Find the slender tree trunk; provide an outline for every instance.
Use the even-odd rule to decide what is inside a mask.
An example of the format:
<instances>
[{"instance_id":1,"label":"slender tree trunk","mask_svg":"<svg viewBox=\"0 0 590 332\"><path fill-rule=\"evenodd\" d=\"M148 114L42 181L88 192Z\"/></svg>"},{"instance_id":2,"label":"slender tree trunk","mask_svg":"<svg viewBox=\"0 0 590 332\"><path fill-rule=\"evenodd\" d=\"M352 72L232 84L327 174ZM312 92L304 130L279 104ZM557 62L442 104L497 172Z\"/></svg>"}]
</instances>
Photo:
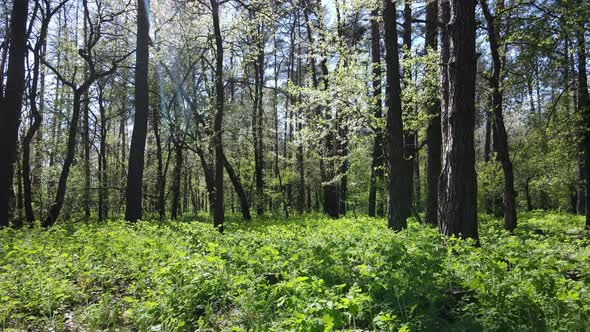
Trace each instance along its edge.
<instances>
[{"instance_id":1,"label":"slender tree trunk","mask_svg":"<svg viewBox=\"0 0 590 332\"><path fill-rule=\"evenodd\" d=\"M229 162L225 156L223 156L224 162L224 166L229 177L233 185L238 198L242 214L244 220L248 221L252 219L250 214L248 201L245 192L241 183L240 179Z\"/></svg>"},{"instance_id":2,"label":"slender tree trunk","mask_svg":"<svg viewBox=\"0 0 590 332\"><path fill-rule=\"evenodd\" d=\"M497 154L497 159L502 165L504 176L504 228L511 232L517 227L516 203L513 168L509 153L508 139L506 130L503 119L503 97L501 87L502 69L504 62L500 54L499 46L500 32L496 30L501 26L498 16L493 16L488 7L487 0L481 0L480 4L487 22L488 37L492 56L492 74L489 80L492 90L493 125L495 134L494 139L494 148ZM497 12L504 9L503 0L498 0L497 5Z\"/></svg>"},{"instance_id":3,"label":"slender tree trunk","mask_svg":"<svg viewBox=\"0 0 590 332\"><path fill-rule=\"evenodd\" d=\"M588 90L588 86L586 64L586 42L583 27L579 27L577 31L577 38L578 71L578 102L579 114L581 114L584 120L584 125L586 129L584 132L583 142L584 162L585 208L586 228L590 228L590 98Z\"/></svg>"},{"instance_id":4,"label":"slender tree trunk","mask_svg":"<svg viewBox=\"0 0 590 332\"><path fill-rule=\"evenodd\" d=\"M438 196L439 178L441 171L441 148L442 144L441 129L441 104L439 96L435 96L429 105L428 112L431 118L426 131L426 147L427 151L426 170L426 193L425 222L434 225L438 225L438 217L437 213L438 205ZM425 46L428 52L436 52L438 45L437 40L438 24L438 0L428 2L426 9L426 29Z\"/></svg>"},{"instance_id":5,"label":"slender tree trunk","mask_svg":"<svg viewBox=\"0 0 590 332\"><path fill-rule=\"evenodd\" d=\"M414 171L416 160L416 149L415 142L416 132L412 130L404 130L404 156L406 160L406 166L408 167L407 174L409 178L409 194L411 207L415 206L416 202L414 202L414 194L416 190L414 186ZM404 17L402 38L404 47L403 54L404 59L410 59L411 55L412 41L412 32L411 28L412 12L411 6L412 0L404 0L403 19ZM412 68L403 68L403 80L408 84L412 79Z\"/></svg>"},{"instance_id":6,"label":"slender tree trunk","mask_svg":"<svg viewBox=\"0 0 590 332\"><path fill-rule=\"evenodd\" d=\"M583 144L578 144L577 149L578 178L577 189L577 197L576 210L577 214L581 215L585 215L585 193L586 195L585 186L585 172L584 174L585 167L585 163L584 148Z\"/></svg>"},{"instance_id":7,"label":"slender tree trunk","mask_svg":"<svg viewBox=\"0 0 590 332\"><path fill-rule=\"evenodd\" d=\"M439 195L439 226L442 233L449 236L453 235L478 239L477 214L477 181L475 169L474 131L475 119L475 94L476 64L475 41L476 37L475 0L441 0L439 9L440 23L447 28L442 30L441 54L442 72L441 79L442 97L444 101L442 106L443 162Z\"/></svg>"},{"instance_id":8,"label":"slender tree trunk","mask_svg":"<svg viewBox=\"0 0 590 332\"><path fill-rule=\"evenodd\" d=\"M219 4L218 0L210 0L212 12L216 49L215 89L216 95L216 113L214 118L213 135L213 143L215 151L215 198L214 221L214 226L221 232L223 232L224 213L223 176L224 160L222 136L222 130L224 110L224 95L223 72L223 44L219 20Z\"/></svg>"},{"instance_id":9,"label":"slender tree trunk","mask_svg":"<svg viewBox=\"0 0 590 332\"><path fill-rule=\"evenodd\" d=\"M32 203L32 186L31 175L30 156L31 144L34 137L41 125L42 117L37 105L37 92L39 80L40 64L40 57L45 55L40 53L43 46L47 29L46 25L42 22L42 28L40 36L35 47L32 73L32 77L29 95L29 105L33 119L30 127L23 138L22 145L22 170L24 197L24 205L26 222L31 225L35 219ZM38 173L42 169L36 169Z\"/></svg>"},{"instance_id":10,"label":"slender tree trunk","mask_svg":"<svg viewBox=\"0 0 590 332\"><path fill-rule=\"evenodd\" d=\"M90 217L90 189L91 183L90 176L90 127L89 123L90 101L88 91L86 91L83 96L82 117L82 122L81 129L83 157L84 173L83 203L85 219L88 221ZM88 40L88 23L86 19L83 19L83 35L84 41ZM85 64L84 79L88 79L89 72L88 64Z\"/></svg>"},{"instance_id":11,"label":"slender tree trunk","mask_svg":"<svg viewBox=\"0 0 590 332\"><path fill-rule=\"evenodd\" d=\"M15 216L13 220L13 226L16 228L21 228L23 225L23 215L22 215L24 208L23 196L22 167L21 163L17 162L15 163L16 171L17 190L16 201L16 210ZM17 149L17 160L22 160L19 157L19 153L22 159L22 153L21 149ZM22 142L22 136L20 140Z\"/></svg>"},{"instance_id":12,"label":"slender tree trunk","mask_svg":"<svg viewBox=\"0 0 590 332\"><path fill-rule=\"evenodd\" d=\"M99 199L98 208L99 214L98 219L100 221L108 219L108 189L109 183L108 179L107 150L107 135L108 133L106 109L104 105L103 88L99 83L99 93L98 102L100 117L100 126L99 149L99 170L98 174L99 180Z\"/></svg>"},{"instance_id":13,"label":"slender tree trunk","mask_svg":"<svg viewBox=\"0 0 590 332\"><path fill-rule=\"evenodd\" d=\"M25 86L26 27L28 12L28 0L14 0L10 22L10 40L8 66L7 70L6 81L5 94L0 101L0 156L3 156L0 166L0 228L9 226L9 207L10 193L13 183L12 177L14 164L17 160L17 152L18 130Z\"/></svg>"},{"instance_id":14,"label":"slender tree trunk","mask_svg":"<svg viewBox=\"0 0 590 332\"><path fill-rule=\"evenodd\" d=\"M305 167L303 143L298 140L296 154L296 160L298 172L298 183L297 209L299 214L303 213L305 209L306 194ZM301 43L299 43L298 48L296 75L296 81L298 86L303 85L303 75L302 52ZM301 135L303 127L301 116L298 116L296 122L297 133ZM301 39L301 27L298 23L297 29L299 39ZM290 136L293 137L292 123L290 126ZM299 14L297 14L297 24L299 21ZM301 103L301 95L297 103ZM306 206L310 207L311 203ZM309 199L308 203L310 203L311 199Z\"/></svg>"},{"instance_id":15,"label":"slender tree trunk","mask_svg":"<svg viewBox=\"0 0 590 332\"><path fill-rule=\"evenodd\" d=\"M149 1L138 0L137 5L137 42L135 80L135 117L129 154L127 185L126 210L125 216L126 220L133 222L141 220L143 211L142 206L143 190L142 192L145 155L145 147L147 132L149 108L148 77L149 47Z\"/></svg>"},{"instance_id":16,"label":"slender tree trunk","mask_svg":"<svg viewBox=\"0 0 590 332\"><path fill-rule=\"evenodd\" d=\"M159 100L158 107L152 111L152 129L153 129L156 146L157 170L156 188L158 197L157 200L157 207L159 218L161 221L165 219L165 183L166 181L163 168L163 158L162 143L160 129L160 116L162 96L158 95ZM157 81L160 81L160 73L159 68L157 65L155 73Z\"/></svg>"},{"instance_id":17,"label":"slender tree trunk","mask_svg":"<svg viewBox=\"0 0 590 332\"><path fill-rule=\"evenodd\" d=\"M382 200L384 180L383 132L379 125L375 127L375 137L373 143L371 170L368 207L368 215L372 217L377 216L383 216L384 210ZM380 42L381 36L379 22L379 11L376 9L371 12L371 50L372 72L372 84L374 104L374 117L378 122L382 117L382 103L381 92L382 88L381 83L382 78L381 63L381 46ZM379 201L376 199L379 192Z\"/></svg>"},{"instance_id":18,"label":"slender tree trunk","mask_svg":"<svg viewBox=\"0 0 590 332\"><path fill-rule=\"evenodd\" d=\"M489 162L490 160L491 155L492 139L492 113L486 110L485 115L485 130L484 151L484 162Z\"/></svg>"},{"instance_id":19,"label":"slender tree trunk","mask_svg":"<svg viewBox=\"0 0 590 332\"><path fill-rule=\"evenodd\" d=\"M179 216L181 193L181 180L183 164L183 153L182 146L181 142L175 142L174 146L175 154L175 164L173 173L172 192L172 201L171 218L175 219Z\"/></svg>"},{"instance_id":20,"label":"slender tree trunk","mask_svg":"<svg viewBox=\"0 0 590 332\"><path fill-rule=\"evenodd\" d=\"M388 205L388 224L390 228L399 231L407 226L407 218L411 215L410 182L408 162L404 159L403 142L403 127L401 97L400 72L395 2L387 0L383 12L384 30L386 73L386 95L387 117L386 127L387 133L387 144L386 155L388 171L388 192L389 196Z\"/></svg>"},{"instance_id":21,"label":"slender tree trunk","mask_svg":"<svg viewBox=\"0 0 590 332\"><path fill-rule=\"evenodd\" d=\"M52 226L56 221L62 208L64 202L69 174L74 158L77 141L78 125L80 120L81 104L82 95L86 89L77 88L79 89L74 89L73 112L68 131L68 137L66 155L59 179L56 195L54 200L49 209L48 214L42 225L48 227Z\"/></svg>"}]
</instances>

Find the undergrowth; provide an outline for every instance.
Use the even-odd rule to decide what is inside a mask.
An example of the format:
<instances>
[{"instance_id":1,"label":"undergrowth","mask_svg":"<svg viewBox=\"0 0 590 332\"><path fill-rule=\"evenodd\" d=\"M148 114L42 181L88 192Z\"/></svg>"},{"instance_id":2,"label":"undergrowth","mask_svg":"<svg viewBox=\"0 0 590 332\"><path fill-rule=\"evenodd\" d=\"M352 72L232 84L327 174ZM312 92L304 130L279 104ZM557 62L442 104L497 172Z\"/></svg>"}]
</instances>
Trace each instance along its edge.
<instances>
[{"instance_id":1,"label":"undergrowth","mask_svg":"<svg viewBox=\"0 0 590 332\"><path fill-rule=\"evenodd\" d=\"M481 215L481 248L468 241L444 238L433 228L411 221L407 230L395 234L386 228L384 220L363 217L332 220L315 215L287 220L266 219L247 223L230 222L223 235L217 233L208 222L143 222L132 224L122 222L61 224L50 229L0 230L0 326L5 330L95 331L100 330L179 331L208 330L305 331L357 330L408 331L456 330L461 331L590 331L590 240L579 217L563 214L534 212L520 215L518 231L511 235L502 230L499 221Z\"/></svg>"}]
</instances>

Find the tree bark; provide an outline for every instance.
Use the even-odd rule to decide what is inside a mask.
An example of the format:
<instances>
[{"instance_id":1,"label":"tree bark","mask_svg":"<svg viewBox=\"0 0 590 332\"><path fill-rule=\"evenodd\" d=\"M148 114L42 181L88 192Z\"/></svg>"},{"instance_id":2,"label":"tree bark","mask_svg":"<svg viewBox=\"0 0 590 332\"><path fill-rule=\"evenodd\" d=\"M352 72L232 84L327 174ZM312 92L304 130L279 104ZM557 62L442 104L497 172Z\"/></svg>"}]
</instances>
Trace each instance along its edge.
<instances>
[{"instance_id":1,"label":"tree bark","mask_svg":"<svg viewBox=\"0 0 590 332\"><path fill-rule=\"evenodd\" d=\"M74 89L73 108L72 118L70 119L70 123L68 131L68 137L66 155L60 176L55 198L49 209L48 214L43 223L43 227L50 227L55 223L63 205L66 192L68 178L75 154L75 150L77 142L78 125L80 120L81 104L82 95L86 89L79 89Z\"/></svg>"},{"instance_id":2,"label":"tree bark","mask_svg":"<svg viewBox=\"0 0 590 332\"><path fill-rule=\"evenodd\" d=\"M107 135L108 133L106 109L104 103L104 88L99 81L98 88L99 89L98 96L98 102L100 117L99 153L99 167L98 174L99 186L100 186L98 194L98 220L101 221L108 219L108 189L108 184L107 145Z\"/></svg>"},{"instance_id":3,"label":"tree bark","mask_svg":"<svg viewBox=\"0 0 590 332\"><path fill-rule=\"evenodd\" d=\"M222 130L224 110L224 95L223 72L223 43L221 33L219 18L219 0L210 0L211 5L216 49L215 84L216 102L216 113L214 118L213 135L213 142L215 153L215 195L214 218L214 227L218 229L221 233L223 232L224 214L224 204L223 185L224 181L223 176L223 171L224 167L223 160L224 153L223 153Z\"/></svg>"},{"instance_id":4,"label":"tree bark","mask_svg":"<svg viewBox=\"0 0 590 332\"><path fill-rule=\"evenodd\" d=\"M386 73L386 95L387 117L386 127L387 133L387 143L386 154L388 173L388 192L389 196L388 205L388 224L390 228L399 231L407 226L407 218L411 215L410 182L408 162L404 159L403 128L401 97L400 70L395 2L386 0L383 12L384 30Z\"/></svg>"},{"instance_id":5,"label":"tree bark","mask_svg":"<svg viewBox=\"0 0 590 332\"><path fill-rule=\"evenodd\" d=\"M184 159L183 154L182 146L181 142L174 142L175 158L175 164L173 173L172 192L172 197L171 218L175 220L178 216L180 207L181 191L181 180L183 164Z\"/></svg>"},{"instance_id":6,"label":"tree bark","mask_svg":"<svg viewBox=\"0 0 590 332\"><path fill-rule=\"evenodd\" d=\"M240 179L229 162L225 156L223 156L224 160L224 166L227 173L231 180L238 198L242 214L244 220L248 221L252 219L250 214L248 201L245 192L241 183Z\"/></svg>"},{"instance_id":7,"label":"tree bark","mask_svg":"<svg viewBox=\"0 0 590 332\"><path fill-rule=\"evenodd\" d=\"M149 56L149 1L137 0L137 32L136 55L135 84L135 115L130 147L127 178L126 201L126 206L125 219L131 222L136 222L142 218L143 177L145 158L145 147L147 132L149 108L148 78Z\"/></svg>"},{"instance_id":8,"label":"tree bark","mask_svg":"<svg viewBox=\"0 0 590 332\"><path fill-rule=\"evenodd\" d=\"M415 164L417 161L417 153L415 143L416 135L416 131L404 129L404 155L408 169L407 173L409 178L409 194L411 207L415 207L417 202L414 201L414 196L416 189L414 185L414 175ZM404 47L403 54L404 59L410 59L411 55L412 41L412 32L411 28L412 14L412 7L411 9L412 0L404 0L403 19L404 17L402 38ZM409 83L412 79L412 68L403 68L403 79L406 83L405 84Z\"/></svg>"},{"instance_id":9,"label":"tree bark","mask_svg":"<svg viewBox=\"0 0 590 332\"><path fill-rule=\"evenodd\" d=\"M32 75L29 97L29 105L33 119L30 127L23 138L22 147L22 174L23 180L24 202L25 216L27 224L32 224L35 219L32 203L32 190L31 171L30 156L31 144L35 135L38 131L41 125L42 117L37 105L37 93L39 78L41 57L45 55L41 53L44 46L47 32L48 20L45 18L42 23L40 34L35 46L33 54L34 58L33 62ZM36 169L37 173L42 170Z\"/></svg>"},{"instance_id":10,"label":"tree bark","mask_svg":"<svg viewBox=\"0 0 590 332\"><path fill-rule=\"evenodd\" d=\"M493 127L495 132L494 141L494 148L497 155L497 160L501 163L504 175L504 228L511 232L516 228L517 224L516 203L513 168L509 153L508 139L506 130L503 119L503 97L501 88L502 70L504 64L503 57L500 56L499 43L501 38L499 29L500 25L498 16L498 12L504 10L503 0L497 0L497 10L494 17L490 11L486 0L481 0L480 2L487 24L488 37L492 56L492 73L489 82L492 90Z\"/></svg>"},{"instance_id":11,"label":"tree bark","mask_svg":"<svg viewBox=\"0 0 590 332\"><path fill-rule=\"evenodd\" d=\"M441 79L442 96L444 101L442 106L443 162L439 195L439 226L442 233L449 236L453 235L478 240L477 209L477 181L475 169L474 133L475 115L475 96L476 64L475 41L476 37L475 0L441 0L439 10L440 20L444 27L442 32L441 53L442 72Z\"/></svg>"},{"instance_id":12,"label":"tree bark","mask_svg":"<svg viewBox=\"0 0 590 332\"><path fill-rule=\"evenodd\" d=\"M25 77L26 35L26 26L28 14L28 0L14 0L10 22L10 38L9 55L6 80L5 94L0 102L0 156L4 157L0 164L0 228L9 226L9 207L10 193L13 183L12 177L14 164L17 160L17 152L18 130L25 86Z\"/></svg>"},{"instance_id":13,"label":"tree bark","mask_svg":"<svg viewBox=\"0 0 590 332\"><path fill-rule=\"evenodd\" d=\"M441 113L441 104L439 96L434 96L429 104L428 113L431 118L426 131L426 147L427 151L426 168L426 191L425 222L432 225L438 225L438 218L437 214L438 204L438 194L439 178L441 171ZM438 21L438 0L428 2L426 9L426 31L425 42L426 52L436 52L438 45L437 41Z\"/></svg>"},{"instance_id":14,"label":"tree bark","mask_svg":"<svg viewBox=\"0 0 590 332\"><path fill-rule=\"evenodd\" d=\"M585 163L584 148L583 144L578 144L577 149L577 155L578 175L577 192L576 213L579 215L585 215L585 193L586 195L585 186L585 172L584 174L585 167Z\"/></svg>"},{"instance_id":15,"label":"tree bark","mask_svg":"<svg viewBox=\"0 0 590 332\"><path fill-rule=\"evenodd\" d=\"M586 228L590 229L590 98L588 90L588 86L586 64L586 42L583 28L581 25L576 33L577 33L578 74L578 103L579 113L582 115L585 129L583 137L584 166L585 206L585 222Z\"/></svg>"},{"instance_id":16,"label":"tree bark","mask_svg":"<svg viewBox=\"0 0 590 332\"><path fill-rule=\"evenodd\" d=\"M383 200L384 171L383 140L383 131L378 124L375 128L375 136L373 144L371 168L371 172L368 207L368 215L372 217L377 216L383 217L384 213ZM378 10L373 10L371 14L371 50L372 72L372 84L374 104L374 117L378 122L382 117L382 101L381 92L382 88L381 83L382 78L381 63L381 47L380 42L381 36L378 18L379 14ZM379 192L379 201L377 201L377 195Z\"/></svg>"}]
</instances>

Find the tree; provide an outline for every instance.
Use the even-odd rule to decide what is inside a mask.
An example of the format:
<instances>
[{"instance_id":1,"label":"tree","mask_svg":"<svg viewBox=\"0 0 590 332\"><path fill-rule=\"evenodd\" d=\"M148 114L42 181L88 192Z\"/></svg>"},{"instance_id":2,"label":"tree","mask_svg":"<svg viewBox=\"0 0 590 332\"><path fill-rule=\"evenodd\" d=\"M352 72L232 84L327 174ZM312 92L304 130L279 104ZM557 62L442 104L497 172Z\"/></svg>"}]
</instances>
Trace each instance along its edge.
<instances>
[{"instance_id":1,"label":"tree","mask_svg":"<svg viewBox=\"0 0 590 332\"><path fill-rule=\"evenodd\" d=\"M585 31L583 21L576 27L578 66L578 111L584 121L584 126L585 128L582 141L584 156L584 170L585 202L585 227L590 229L590 96L588 90L588 86L586 64L586 48Z\"/></svg>"},{"instance_id":2,"label":"tree","mask_svg":"<svg viewBox=\"0 0 590 332\"><path fill-rule=\"evenodd\" d=\"M476 61L475 41L476 37L475 0L441 0L439 4L439 16L442 27L440 48L441 46L441 96L443 100L441 110L443 146L442 172L440 180L438 219L440 229L443 234L472 238L478 240L477 213L477 181L475 169L474 133L475 117L475 95Z\"/></svg>"},{"instance_id":3,"label":"tree","mask_svg":"<svg viewBox=\"0 0 590 332\"><path fill-rule=\"evenodd\" d=\"M143 195L142 188L143 183L145 143L147 134L148 116L149 112L148 79L149 55L149 1L137 0L137 30L136 53L135 84L135 114L129 157L126 196L126 206L125 219L134 222L141 219L143 211L142 206L142 199Z\"/></svg>"},{"instance_id":4,"label":"tree","mask_svg":"<svg viewBox=\"0 0 590 332\"><path fill-rule=\"evenodd\" d=\"M386 156L388 171L388 192L389 196L388 205L388 226L395 230L401 230L407 226L407 219L411 214L411 180L408 173L409 169L407 160L404 158L403 129L399 56L397 38L398 40L395 2L387 0L384 6L383 13L386 72L386 93L385 102L387 109L386 134Z\"/></svg>"},{"instance_id":5,"label":"tree","mask_svg":"<svg viewBox=\"0 0 590 332\"><path fill-rule=\"evenodd\" d=\"M3 160L0 164L0 227L5 227L9 226L9 222L10 192L13 185L13 181L12 177L14 165L17 159L17 152L18 130L25 86L25 63L27 35L26 27L28 14L28 0L14 0L10 21L10 44L8 54L8 66L6 78L6 85L4 93L1 97L0 104L0 156L3 156Z\"/></svg>"},{"instance_id":6,"label":"tree","mask_svg":"<svg viewBox=\"0 0 590 332\"><path fill-rule=\"evenodd\" d=\"M383 200L381 196L377 203L377 194L379 191L380 197L383 193L384 176L383 133L379 122L375 127L375 136L373 144L371 167L371 173L369 193L368 210L369 216L384 216ZM381 37L379 22L379 9L374 9L371 14L371 51L372 71L373 79L372 83L374 104L374 117L378 122L382 117L382 105L381 92L382 88L381 83L382 79L381 62Z\"/></svg>"},{"instance_id":7,"label":"tree","mask_svg":"<svg viewBox=\"0 0 590 332\"><path fill-rule=\"evenodd\" d=\"M220 26L219 17L219 4L218 0L210 0L213 22L213 28L215 40L215 95L216 97L215 102L216 112L214 117L213 134L213 141L215 156L214 189L214 209L213 213L214 219L214 227L218 229L221 233L223 232L224 214L224 182L223 178L224 160L222 133L224 110L224 94L223 71L223 43Z\"/></svg>"},{"instance_id":8,"label":"tree","mask_svg":"<svg viewBox=\"0 0 590 332\"><path fill-rule=\"evenodd\" d=\"M492 107L494 135L494 147L498 160L502 165L504 176L504 228L509 231L513 231L516 227L517 223L516 208L516 202L514 186L514 176L512 162L509 155L508 137L504 123L503 114L503 99L501 83L503 69L505 61L505 55L500 55L500 44L501 37L499 29L502 27L501 21L504 8L504 0L497 0L495 16L492 14L488 6L487 0L481 0L480 2L487 24L488 39L492 58L492 68L490 77L488 77L488 81L492 90Z\"/></svg>"},{"instance_id":9,"label":"tree","mask_svg":"<svg viewBox=\"0 0 590 332\"><path fill-rule=\"evenodd\" d=\"M74 159L77 142L78 127L80 120L82 97L96 80L106 77L114 73L118 68L119 64L127 59L132 53L122 54L116 54L110 58L110 67L98 66L95 51L96 46L103 36L102 30L104 25L112 20L112 16L120 15L120 13L101 13L96 21L90 20L90 7L87 0L82 1L84 12L83 17L90 25L88 34L84 38L84 48L78 50L78 55L81 57L88 69L88 74L81 83L76 82L76 70L70 79L66 78L62 72L44 59L43 62L58 78L63 84L71 89L73 94L73 106L72 115L68 129L68 136L65 157L54 199L49 208L47 216L42 224L46 227L52 226L56 221L62 208L64 202L67 186L67 182Z\"/></svg>"},{"instance_id":10,"label":"tree","mask_svg":"<svg viewBox=\"0 0 590 332\"><path fill-rule=\"evenodd\" d=\"M438 225L438 218L437 214L438 206L438 194L439 178L441 170L441 105L439 96L433 96L428 106L428 113L431 117L426 131L426 146L427 150L426 171L426 190L425 221L432 225ZM425 44L426 52L436 52L437 48L438 14L438 0L427 2L426 13L426 27Z\"/></svg>"}]
</instances>

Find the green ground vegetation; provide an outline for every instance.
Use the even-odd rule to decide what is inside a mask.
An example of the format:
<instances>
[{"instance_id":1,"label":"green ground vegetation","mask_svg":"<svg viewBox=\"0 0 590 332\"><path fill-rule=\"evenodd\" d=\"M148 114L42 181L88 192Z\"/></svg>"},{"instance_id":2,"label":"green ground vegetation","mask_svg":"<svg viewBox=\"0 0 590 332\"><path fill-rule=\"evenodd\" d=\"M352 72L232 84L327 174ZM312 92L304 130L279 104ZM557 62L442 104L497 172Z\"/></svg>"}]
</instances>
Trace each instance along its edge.
<instances>
[{"instance_id":1,"label":"green ground vegetation","mask_svg":"<svg viewBox=\"0 0 590 332\"><path fill-rule=\"evenodd\" d=\"M183 331L201 330L256 331L288 330L311 331L349 330L414 331L432 330L547 331L590 331L590 237L583 230L583 218L567 214L532 212L520 215L520 225L513 236L503 231L499 220L481 216L481 247L475 247L472 242L445 238L433 228L412 221L406 230L397 234L387 229L384 220L364 217L333 220L318 216L306 216L293 220L261 219L248 223L228 222L225 234L220 234L205 222L143 222L132 224L122 222L61 224L49 229L0 229L0 326L4 331L23 330L96 330Z\"/></svg>"}]
</instances>

